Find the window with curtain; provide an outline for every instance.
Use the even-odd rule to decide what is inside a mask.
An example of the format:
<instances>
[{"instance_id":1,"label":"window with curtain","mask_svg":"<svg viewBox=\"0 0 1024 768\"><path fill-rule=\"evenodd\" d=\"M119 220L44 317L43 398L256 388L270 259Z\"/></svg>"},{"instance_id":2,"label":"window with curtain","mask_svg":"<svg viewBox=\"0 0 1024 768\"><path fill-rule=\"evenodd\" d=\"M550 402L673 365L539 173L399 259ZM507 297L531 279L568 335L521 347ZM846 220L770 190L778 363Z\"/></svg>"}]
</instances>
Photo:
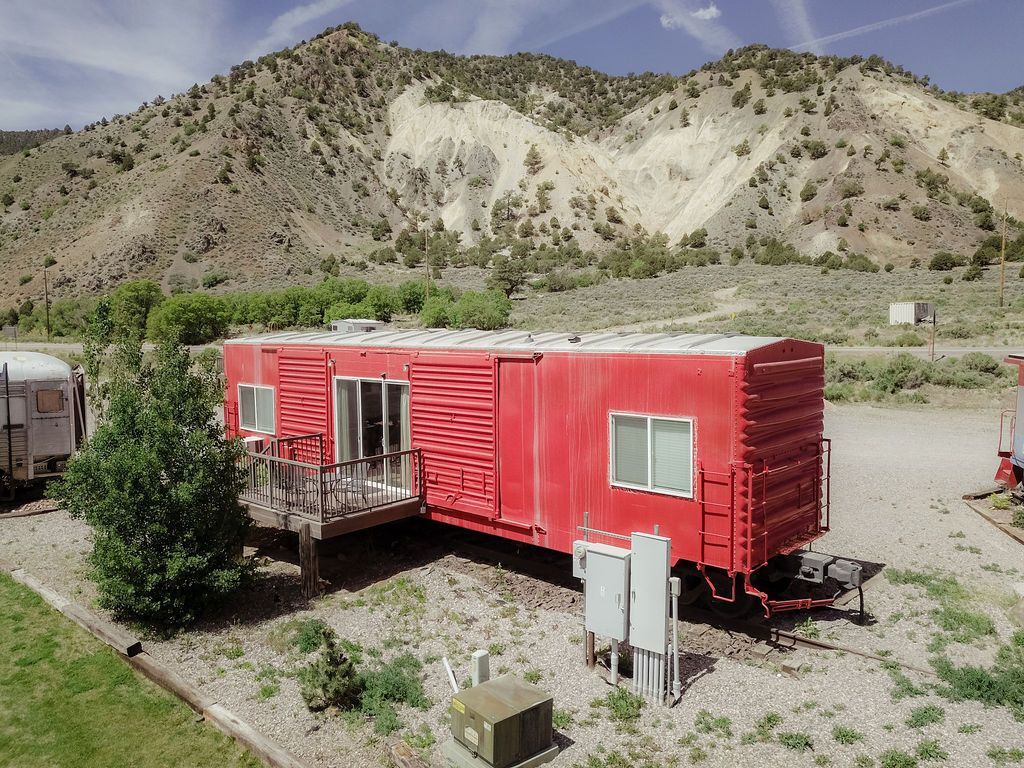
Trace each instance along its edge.
<instances>
[{"instance_id":1,"label":"window with curtain","mask_svg":"<svg viewBox=\"0 0 1024 768\"><path fill-rule=\"evenodd\" d=\"M274 392L273 388L261 386L240 384L238 388L239 398L239 426L243 429L271 434L275 434L275 413Z\"/></svg>"},{"instance_id":2,"label":"window with curtain","mask_svg":"<svg viewBox=\"0 0 1024 768\"><path fill-rule=\"evenodd\" d=\"M615 485L688 497L692 496L693 464L693 420L622 414L611 414L611 483Z\"/></svg>"}]
</instances>

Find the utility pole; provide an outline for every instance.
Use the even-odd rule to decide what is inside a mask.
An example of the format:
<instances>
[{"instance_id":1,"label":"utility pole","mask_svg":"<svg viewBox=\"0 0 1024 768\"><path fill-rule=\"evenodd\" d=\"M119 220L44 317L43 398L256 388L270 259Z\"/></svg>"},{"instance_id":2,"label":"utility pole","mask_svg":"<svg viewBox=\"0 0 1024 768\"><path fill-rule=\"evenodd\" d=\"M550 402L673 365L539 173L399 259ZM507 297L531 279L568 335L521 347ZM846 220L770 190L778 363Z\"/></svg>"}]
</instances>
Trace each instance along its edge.
<instances>
[{"instance_id":1,"label":"utility pole","mask_svg":"<svg viewBox=\"0 0 1024 768\"><path fill-rule=\"evenodd\" d=\"M1006 234L1007 230L1007 202L1004 197L1004 210L1002 234L1000 264L1000 278L998 294L998 305L1001 309L1004 304L1005 263Z\"/></svg>"},{"instance_id":2,"label":"utility pole","mask_svg":"<svg viewBox=\"0 0 1024 768\"><path fill-rule=\"evenodd\" d=\"M45 310L46 332L47 342L50 342L51 331L50 318L50 304L48 292L48 277L47 268L44 266L44 298Z\"/></svg>"}]
</instances>

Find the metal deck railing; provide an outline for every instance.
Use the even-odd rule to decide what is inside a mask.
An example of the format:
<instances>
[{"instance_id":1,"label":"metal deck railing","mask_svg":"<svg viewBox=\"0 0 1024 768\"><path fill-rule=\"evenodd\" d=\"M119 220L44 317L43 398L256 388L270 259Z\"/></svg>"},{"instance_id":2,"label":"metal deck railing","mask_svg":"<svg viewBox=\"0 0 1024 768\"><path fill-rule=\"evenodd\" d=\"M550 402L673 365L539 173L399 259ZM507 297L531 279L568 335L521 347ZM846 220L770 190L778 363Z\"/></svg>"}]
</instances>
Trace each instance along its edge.
<instances>
[{"instance_id":1,"label":"metal deck railing","mask_svg":"<svg viewBox=\"0 0 1024 768\"><path fill-rule=\"evenodd\" d=\"M261 450L247 450L240 460L245 476L245 486L240 497L241 501L277 512L300 516L314 522L327 523L403 502L422 500L424 487L421 452L419 448L328 464L299 460L288 456L313 457L318 443L322 459L322 436L308 435L275 440Z\"/></svg>"}]
</instances>

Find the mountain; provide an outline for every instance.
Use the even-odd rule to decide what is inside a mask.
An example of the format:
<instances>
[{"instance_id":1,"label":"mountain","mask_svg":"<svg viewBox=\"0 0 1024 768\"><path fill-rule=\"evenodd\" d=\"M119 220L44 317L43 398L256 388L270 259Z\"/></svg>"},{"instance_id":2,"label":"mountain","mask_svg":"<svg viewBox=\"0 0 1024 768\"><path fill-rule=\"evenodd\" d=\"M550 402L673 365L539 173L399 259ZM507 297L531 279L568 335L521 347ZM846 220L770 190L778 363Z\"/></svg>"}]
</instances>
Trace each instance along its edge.
<instances>
[{"instance_id":1,"label":"mountain","mask_svg":"<svg viewBox=\"0 0 1024 768\"><path fill-rule=\"evenodd\" d=\"M15 299L42 294L38 269L52 261L50 284L55 295L93 294L129 278L149 276L174 289L220 286L236 290L307 281L335 265L391 280L406 264L415 265L425 240L416 230L433 232L430 260L486 265L496 252L520 240L512 254L532 258L531 266L586 265L626 237L644 232L719 249L753 246L762 238L777 238L808 254L845 250L899 265L941 250L968 255L997 227L1004 203L1013 217L1024 218L1024 95L948 94L878 57L839 59L751 45L683 77L649 74L615 77L544 55L463 56L403 49L347 24L301 45L234 66L229 74L46 142L36 149L0 160L0 290Z\"/></svg>"},{"instance_id":2,"label":"mountain","mask_svg":"<svg viewBox=\"0 0 1024 768\"><path fill-rule=\"evenodd\" d=\"M11 155L33 148L58 135L73 133L69 125L63 129L49 129L9 131L0 130L0 155Z\"/></svg>"}]
</instances>

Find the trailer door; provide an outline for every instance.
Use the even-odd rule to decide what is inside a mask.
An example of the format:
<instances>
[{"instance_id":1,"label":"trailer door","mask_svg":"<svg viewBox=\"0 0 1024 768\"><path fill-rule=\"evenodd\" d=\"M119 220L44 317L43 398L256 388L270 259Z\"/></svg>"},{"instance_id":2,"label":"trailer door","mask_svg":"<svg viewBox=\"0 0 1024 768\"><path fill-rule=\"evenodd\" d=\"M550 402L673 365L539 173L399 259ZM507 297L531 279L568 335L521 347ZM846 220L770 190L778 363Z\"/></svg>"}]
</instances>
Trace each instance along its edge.
<instances>
[{"instance_id":1,"label":"trailer door","mask_svg":"<svg viewBox=\"0 0 1024 768\"><path fill-rule=\"evenodd\" d=\"M74 434L71 421L71 410L72 402L67 382L42 381L29 383L30 436L33 461L52 456L68 456L74 451Z\"/></svg>"}]
</instances>

